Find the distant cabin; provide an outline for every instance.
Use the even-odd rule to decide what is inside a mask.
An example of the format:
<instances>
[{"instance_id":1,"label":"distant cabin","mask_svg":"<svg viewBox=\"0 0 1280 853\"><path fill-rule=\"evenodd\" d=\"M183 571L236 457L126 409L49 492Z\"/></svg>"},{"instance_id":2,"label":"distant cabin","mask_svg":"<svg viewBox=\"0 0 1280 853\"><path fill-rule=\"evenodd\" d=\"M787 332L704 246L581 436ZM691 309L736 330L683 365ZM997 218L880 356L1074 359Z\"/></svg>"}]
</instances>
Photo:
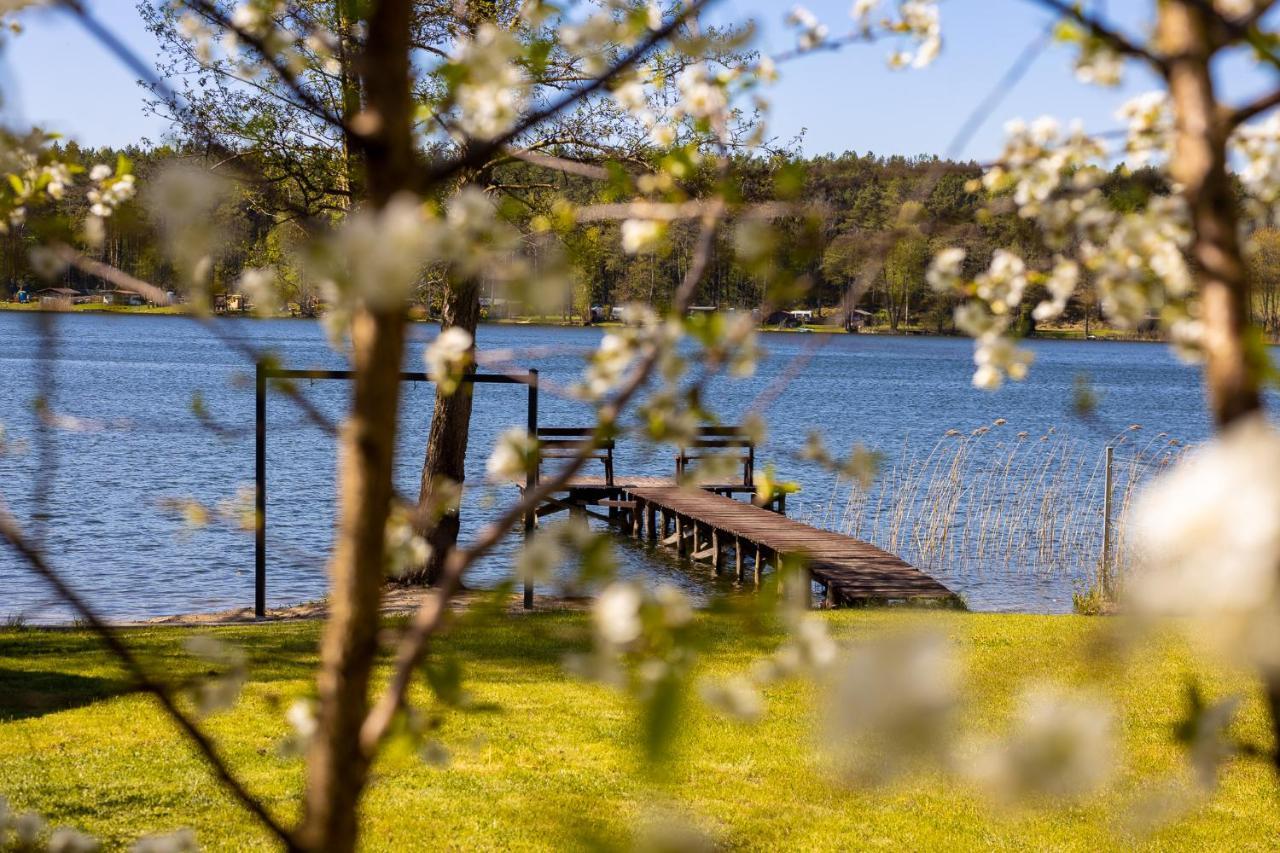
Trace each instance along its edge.
<instances>
[{"instance_id":1,"label":"distant cabin","mask_svg":"<svg viewBox=\"0 0 1280 853\"><path fill-rule=\"evenodd\" d=\"M53 287L40 290L35 293L39 300L43 304L71 304L79 299L82 295L77 291L71 288L59 287Z\"/></svg>"},{"instance_id":2,"label":"distant cabin","mask_svg":"<svg viewBox=\"0 0 1280 853\"><path fill-rule=\"evenodd\" d=\"M101 291L101 300L104 305L125 306L141 306L147 303L142 295L133 291L119 290Z\"/></svg>"}]
</instances>

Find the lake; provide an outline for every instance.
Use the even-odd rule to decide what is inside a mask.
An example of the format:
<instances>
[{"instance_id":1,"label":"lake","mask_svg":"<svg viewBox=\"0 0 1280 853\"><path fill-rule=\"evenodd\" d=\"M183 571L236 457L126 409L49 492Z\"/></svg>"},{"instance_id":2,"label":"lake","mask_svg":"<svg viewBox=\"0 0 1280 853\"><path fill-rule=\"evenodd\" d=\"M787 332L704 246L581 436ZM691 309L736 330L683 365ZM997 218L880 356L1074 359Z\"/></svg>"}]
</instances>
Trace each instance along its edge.
<instances>
[{"instance_id":1,"label":"lake","mask_svg":"<svg viewBox=\"0 0 1280 853\"><path fill-rule=\"evenodd\" d=\"M253 367L195 321L163 316L52 315L57 340L52 352L41 352L34 313L0 312L0 417L8 450L0 458L0 494L69 580L107 615L120 619L249 606L253 595L253 536L224 523L190 529L172 510L174 500L232 505L253 485ZM1028 380L988 394L971 388L971 343L964 339L773 333L762 335L766 356L753 378L714 380L708 391L709 404L729 423L758 410L771 430L757 457L802 487L788 502L789 514L833 527L848 526L847 491L830 473L796 458L810 430L820 430L830 448L843 452L858 443L884 451L886 471L933 447L949 429L965 435L999 421L1008 435L1069 437L1073 452L1092 466L1105 445L1132 425L1194 443L1209 433L1197 371L1178 362L1162 344L1069 341L1031 341L1037 359ZM334 463L332 440L276 393L269 402L268 593L272 606L314 599L325 591L325 562L332 535ZM1036 569L987 550L947 558L927 568L976 609L1048 612L1070 610L1072 592L1087 580L1094 556L1071 553L1056 570ZM516 495L514 488L484 485L484 460L500 432L525 420L523 386L478 386L470 444L463 530L474 531ZM482 350L512 350L512 366L537 368L546 386L571 384L603 332L597 329L487 325L477 334ZM222 335L273 353L289 368L346 367L317 324L308 320L217 320ZM0 615L39 622L65 620L70 615L9 551L0 549ZM397 486L414 496L432 405L431 385L413 382L404 389ZM631 543L619 543L620 571L626 576L672 582L703 598L726 585L695 568ZM52 407L58 422L52 454L41 455L33 406L38 372L51 364L56 386ZM670 451L637 447L635 441L619 449L619 471L666 475L672 468ZM584 425L591 421L582 404L543 392L539 416L542 425ZM519 537L512 536L468 577L468 584L482 587L508 575ZM301 389L329 418L339 418L346 400L346 382L304 382ZM1075 387L1084 376L1099 401L1092 419L1074 415ZM437 327L413 325L406 369L421 370L421 351ZM198 418L192 403L197 394L207 415Z\"/></svg>"}]
</instances>

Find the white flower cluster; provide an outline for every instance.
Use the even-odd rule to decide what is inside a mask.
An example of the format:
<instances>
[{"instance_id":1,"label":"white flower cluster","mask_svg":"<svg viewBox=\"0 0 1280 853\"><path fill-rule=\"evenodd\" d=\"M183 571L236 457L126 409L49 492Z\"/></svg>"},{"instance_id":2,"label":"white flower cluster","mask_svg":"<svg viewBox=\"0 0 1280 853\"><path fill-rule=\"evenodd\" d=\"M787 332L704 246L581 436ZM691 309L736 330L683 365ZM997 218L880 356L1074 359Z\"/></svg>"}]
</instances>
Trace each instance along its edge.
<instances>
[{"instance_id":1,"label":"white flower cluster","mask_svg":"<svg viewBox=\"0 0 1280 853\"><path fill-rule=\"evenodd\" d=\"M661 584L651 592L632 582L617 581L605 588L597 598L592 613L597 640L607 649L621 650L639 641L647 628L666 631L686 627L693 620L693 611L686 596L677 588L668 584Z\"/></svg>"},{"instance_id":2,"label":"white flower cluster","mask_svg":"<svg viewBox=\"0 0 1280 853\"><path fill-rule=\"evenodd\" d=\"M1238 422L1216 440L1188 454L1171 471L1161 476L1136 502L1129 520L1133 556L1138 566L1125 589L1131 603L1139 613L1161 617L1177 617L1190 637L1230 656L1274 672L1280 672L1280 434L1260 415Z\"/></svg>"},{"instance_id":3,"label":"white flower cluster","mask_svg":"<svg viewBox=\"0 0 1280 853\"><path fill-rule=\"evenodd\" d=\"M135 178L131 172L120 173L119 169L114 171L106 164L97 164L90 171L89 176L96 186L88 191L87 198L90 204L90 211L93 216L101 218L109 217L121 204L134 196L136 191Z\"/></svg>"},{"instance_id":4,"label":"white flower cluster","mask_svg":"<svg viewBox=\"0 0 1280 853\"><path fill-rule=\"evenodd\" d=\"M435 385L438 393L445 396L453 394L457 389L466 371L474 361L472 335L461 327L453 326L440 332L436 337L424 350L423 356L428 376Z\"/></svg>"},{"instance_id":5,"label":"white flower cluster","mask_svg":"<svg viewBox=\"0 0 1280 853\"><path fill-rule=\"evenodd\" d=\"M505 431L499 438L487 461L486 470L490 479L496 482L522 481L536 463L538 446L535 438L530 436L526 428L514 427Z\"/></svg>"},{"instance_id":6,"label":"white flower cluster","mask_svg":"<svg viewBox=\"0 0 1280 853\"><path fill-rule=\"evenodd\" d=\"M835 771L846 782L858 785L882 785L893 781L905 773L925 769L945 759L955 739L960 694L958 673L945 636L932 633L910 633L893 635L855 647L836 669L828 699L827 722L828 742L834 746Z\"/></svg>"},{"instance_id":7,"label":"white flower cluster","mask_svg":"<svg viewBox=\"0 0 1280 853\"><path fill-rule=\"evenodd\" d=\"M510 131L517 123L529 96L529 81L523 68L518 62L522 55L521 45L514 35L491 24L483 24L473 38L460 41L451 60L463 73L454 93L459 110L458 125L467 136L479 139L493 139Z\"/></svg>"},{"instance_id":8,"label":"white flower cluster","mask_svg":"<svg viewBox=\"0 0 1280 853\"><path fill-rule=\"evenodd\" d=\"M669 319L663 320L650 308L640 305L628 305L624 309L625 328L604 334L596 351L590 356L584 379L574 389L578 396L587 400L598 401L610 393L622 382L630 367L641 353L657 347L661 352L674 351L674 345L684 334L679 320Z\"/></svg>"},{"instance_id":9,"label":"white flower cluster","mask_svg":"<svg viewBox=\"0 0 1280 853\"><path fill-rule=\"evenodd\" d=\"M1004 741L988 745L968 768L968 775L997 799L1008 802L1049 798L1061 801L1073 801L1096 793L1106 786L1116 770L1115 716L1106 704L1083 695L1074 696L1052 687L1033 687L1024 691L1015 720L1014 729Z\"/></svg>"},{"instance_id":10,"label":"white flower cluster","mask_svg":"<svg viewBox=\"0 0 1280 853\"><path fill-rule=\"evenodd\" d=\"M33 812L13 813L4 797L0 795L0 849L21 851L42 849L40 842L44 841L43 848L51 853L92 853L101 847L97 840L79 831L65 827L56 828L46 836L47 824L41 816Z\"/></svg>"},{"instance_id":11,"label":"white flower cluster","mask_svg":"<svg viewBox=\"0 0 1280 853\"><path fill-rule=\"evenodd\" d=\"M1084 40L1075 64L1075 76L1080 82L1109 87L1118 86L1123 79L1124 63L1123 57L1108 43L1100 39L1089 38Z\"/></svg>"},{"instance_id":12,"label":"white flower cluster","mask_svg":"<svg viewBox=\"0 0 1280 853\"><path fill-rule=\"evenodd\" d=\"M800 50L810 50L823 44L829 36L829 28L824 24L808 9L802 6L795 6L786 17L786 24L797 28L797 45Z\"/></svg>"},{"instance_id":13,"label":"white flower cluster","mask_svg":"<svg viewBox=\"0 0 1280 853\"><path fill-rule=\"evenodd\" d=\"M1020 258L1005 250L996 251L989 269L969 285L959 273L964 253L952 248L936 256L927 278L932 288L974 296L956 309L957 326L976 339L974 384L987 389L998 387L1005 376L1017 379L1025 376L1031 358L1010 341L1011 322L1029 282L1043 283L1050 295L1031 308L1032 318L1042 322L1059 316L1086 273L1099 292L1104 313L1113 322L1127 329L1157 317L1173 339L1178 355L1191 360L1198 354L1202 330L1192 298L1193 280L1184 252L1191 236L1185 206L1180 196L1154 195L1142 209L1120 212L1109 206L1099 187L1105 176L1106 147L1076 126L1064 134L1058 122L1047 117L1031 122L1015 121L1006 125L1007 143L998 163L983 174L982 185L998 199L1010 198L1022 218L1035 221L1048 244L1061 251L1049 272L1029 272ZM1118 115L1129 124L1127 150L1139 162L1161 159L1169 152L1171 123L1164 98L1150 94L1137 97L1122 107Z\"/></svg>"},{"instance_id":14,"label":"white flower cluster","mask_svg":"<svg viewBox=\"0 0 1280 853\"><path fill-rule=\"evenodd\" d=\"M520 234L498 217L496 208L481 189L467 185L448 201L444 217L436 216L410 195L400 194L379 211L359 210L349 215L324 245L309 258L312 273L320 282L327 301L334 307L324 316L331 335L336 336L344 329L354 305L360 303L383 309L401 304L429 265L445 266L460 278L519 276L525 271L514 255Z\"/></svg>"},{"instance_id":15,"label":"white flower cluster","mask_svg":"<svg viewBox=\"0 0 1280 853\"><path fill-rule=\"evenodd\" d=\"M1172 153L1173 127L1173 117L1168 95L1165 91L1157 90L1129 99L1117 112L1117 117L1127 124L1127 132L1125 150L1129 164L1134 167L1143 167L1155 161L1162 161Z\"/></svg>"},{"instance_id":16,"label":"white flower cluster","mask_svg":"<svg viewBox=\"0 0 1280 853\"><path fill-rule=\"evenodd\" d=\"M385 527L385 562L387 576L397 578L425 565L431 554L431 547L415 528L410 511L404 506L396 504L388 516Z\"/></svg>"},{"instance_id":17,"label":"white flower cluster","mask_svg":"<svg viewBox=\"0 0 1280 853\"><path fill-rule=\"evenodd\" d=\"M720 136L727 132L729 114L729 103L728 86L736 75L725 69L713 75L705 63L696 63L683 70L676 81L680 99L672 113L674 120L687 116L700 123L704 123Z\"/></svg>"},{"instance_id":18,"label":"white flower cluster","mask_svg":"<svg viewBox=\"0 0 1280 853\"><path fill-rule=\"evenodd\" d=\"M253 79L266 70L260 63L241 52L242 37L248 37L279 65L293 75L300 75L313 68L332 77L342 72L337 56L338 40L334 34L310 21L303 23L289 19L289 7L278 0L247 0L236 5L227 18L230 26L224 30L221 42L223 54L242 76ZM200 64L211 67L217 60L214 48L216 30L206 18L188 10L177 19L178 32L191 44L193 54Z\"/></svg>"},{"instance_id":19,"label":"white flower cluster","mask_svg":"<svg viewBox=\"0 0 1280 853\"><path fill-rule=\"evenodd\" d=\"M558 29L558 42L581 62L584 72L593 76L604 72L614 57L612 47L617 46L632 47L648 32L660 29L663 24L663 12L657 0L651 0L642 6L626 0L602 0L599 9L580 22L562 24ZM535 26L550 15L547 4L538 0L530 0L522 11L525 20Z\"/></svg>"},{"instance_id":20,"label":"white flower cluster","mask_svg":"<svg viewBox=\"0 0 1280 853\"><path fill-rule=\"evenodd\" d=\"M667 232L667 224L658 220L638 219L626 219L620 224L621 243L625 252L630 255L655 253L661 247Z\"/></svg>"},{"instance_id":21,"label":"white flower cluster","mask_svg":"<svg viewBox=\"0 0 1280 853\"><path fill-rule=\"evenodd\" d=\"M978 785L1003 801L1076 800L1101 791L1114 774L1116 751L1113 714L1107 704L1090 696L1050 687L1034 687L1025 693L1009 732L1001 738L976 740L965 737L961 726L967 714L960 669L946 636L931 631L892 634L860 644L830 667L832 686L828 696L825 745L834 745L834 769L844 781L857 785L886 785L913 773L940 771Z\"/></svg>"},{"instance_id":22,"label":"white flower cluster","mask_svg":"<svg viewBox=\"0 0 1280 853\"><path fill-rule=\"evenodd\" d=\"M202 715L214 714L234 706L247 679L247 660L243 650L207 635L193 635L184 644L186 651L206 663L216 666L220 669L198 681L193 690L197 708Z\"/></svg>"},{"instance_id":23,"label":"white flower cluster","mask_svg":"<svg viewBox=\"0 0 1280 853\"><path fill-rule=\"evenodd\" d=\"M941 52L942 42L939 10L935 0L905 0L899 3L899 18L888 25L889 30L903 34L916 43L916 48L909 50L898 50L890 55L889 64L892 69L905 67L924 68L931 64Z\"/></svg>"},{"instance_id":24,"label":"white flower cluster","mask_svg":"<svg viewBox=\"0 0 1280 853\"><path fill-rule=\"evenodd\" d=\"M1005 250L997 250L993 255L989 268L976 279L973 289L977 299L963 303L956 308L955 319L958 328L975 339L975 363L977 367L973 377L973 385L986 390L999 388L1006 376L1015 380L1024 379L1033 357L1031 353L1014 345L1008 336L1014 310L1020 305L1028 281L1025 264L1019 256ZM962 289L961 268L966 255L963 250L952 248L939 253L932 262L926 277L932 287L940 292Z\"/></svg>"},{"instance_id":25,"label":"white flower cluster","mask_svg":"<svg viewBox=\"0 0 1280 853\"><path fill-rule=\"evenodd\" d=\"M59 161L40 164L35 154L29 151L15 152L19 168L6 174L7 183L0 184L0 193L8 191L9 197L0 199L4 204L4 214L0 218L0 234L7 234L10 228L22 225L26 220L29 205L44 196L51 201L58 201L64 198L66 190L74 181L73 174L78 168Z\"/></svg>"}]
</instances>

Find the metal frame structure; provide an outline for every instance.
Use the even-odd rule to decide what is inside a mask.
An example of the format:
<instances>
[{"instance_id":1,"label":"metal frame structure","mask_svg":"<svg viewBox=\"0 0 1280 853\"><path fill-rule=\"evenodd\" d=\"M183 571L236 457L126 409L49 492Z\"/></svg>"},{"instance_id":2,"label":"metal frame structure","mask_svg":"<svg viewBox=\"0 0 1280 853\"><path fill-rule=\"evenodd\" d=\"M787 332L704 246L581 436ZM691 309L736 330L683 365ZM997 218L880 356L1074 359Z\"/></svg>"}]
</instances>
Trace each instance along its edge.
<instances>
[{"instance_id":1,"label":"metal frame structure","mask_svg":"<svg viewBox=\"0 0 1280 853\"><path fill-rule=\"evenodd\" d=\"M256 364L255 387L256 404L255 493L255 618L265 619L266 607L266 412L268 381L272 379L350 380L356 375L352 370L303 370L272 367L260 361ZM468 384L492 384L525 385L527 389L527 429L530 436L538 434L538 370L530 369L526 376L472 373L465 375L461 381ZM432 382L425 372L400 372L400 382ZM525 579L523 602L526 609L533 608L533 582ZM534 530L536 511L525 513L524 529L527 534ZM526 492L537 485L537 473L535 468L527 474Z\"/></svg>"}]
</instances>

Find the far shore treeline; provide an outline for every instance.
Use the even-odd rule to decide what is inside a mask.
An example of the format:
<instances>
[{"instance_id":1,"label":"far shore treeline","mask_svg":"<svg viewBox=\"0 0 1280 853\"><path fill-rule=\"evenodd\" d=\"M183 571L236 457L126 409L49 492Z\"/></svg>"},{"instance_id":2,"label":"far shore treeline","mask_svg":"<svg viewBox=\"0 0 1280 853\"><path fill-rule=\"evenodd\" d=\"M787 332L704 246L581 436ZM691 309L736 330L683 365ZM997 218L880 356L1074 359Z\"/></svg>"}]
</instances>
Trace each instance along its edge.
<instances>
[{"instance_id":1,"label":"far shore treeline","mask_svg":"<svg viewBox=\"0 0 1280 853\"><path fill-rule=\"evenodd\" d=\"M724 229L694 303L723 308L814 309L837 322L951 332L956 296L933 293L924 276L932 254L948 245L964 247L970 274L985 269L995 248L1013 248L1033 266L1052 255L1034 228L1011 212L993 214L982 206L979 164L927 156L909 157L848 153L807 158L782 155L740 160L733 196L750 202L781 201L793 204L797 212L770 232L774 260L799 276L789 304L764 305L765 285L740 262L750 228ZM106 221L105 236L97 256L109 264L164 289L183 290L163 248L163 224L150 216L146 200L149 180L174 163L225 172L235 188L218 210L220 232L229 235L213 263L212 294L235 292L243 269L269 266L276 271L280 305L314 307L323 297L297 266L293 252L307 234L344 214L348 202L339 188L326 185L324 164L255 164L253 181L235 181L236 172L194 150L169 146L87 149L70 142L56 146L60 157L87 167L128 158L143 190ZM608 164L613 180L601 181L550 172L513 160L495 167L493 182L504 214L530 235L530 243L567 256L575 283L555 312L565 320L589 318L592 306L617 306L636 301L664 308L689 262L696 226L676 221L670 228L670 245L658 254L626 254L615 222L565 224L558 216L560 198L577 204L625 199L642 164ZM40 277L27 251L40 236L21 224L0 237L0 299L12 299L20 288L66 287L88 292L107 285L73 268ZM1280 335L1280 229L1254 235L1254 311L1269 337ZM1116 210L1140 210L1152 194L1167 194L1170 188L1155 170L1116 167L1102 190ZM414 299L435 317L444 296L445 283L425 272ZM1098 320L1098 307L1077 295L1061 319L1066 326ZM715 178L697 163L689 163L686 180L692 197L710 186ZM82 188L62 199L67 221L82 221L87 202ZM1023 311L1022 332L1033 332L1029 311ZM1023 305L1036 305L1040 296L1033 292ZM545 239L540 232L557 232L559 240ZM510 294L487 291L500 302Z\"/></svg>"}]
</instances>

